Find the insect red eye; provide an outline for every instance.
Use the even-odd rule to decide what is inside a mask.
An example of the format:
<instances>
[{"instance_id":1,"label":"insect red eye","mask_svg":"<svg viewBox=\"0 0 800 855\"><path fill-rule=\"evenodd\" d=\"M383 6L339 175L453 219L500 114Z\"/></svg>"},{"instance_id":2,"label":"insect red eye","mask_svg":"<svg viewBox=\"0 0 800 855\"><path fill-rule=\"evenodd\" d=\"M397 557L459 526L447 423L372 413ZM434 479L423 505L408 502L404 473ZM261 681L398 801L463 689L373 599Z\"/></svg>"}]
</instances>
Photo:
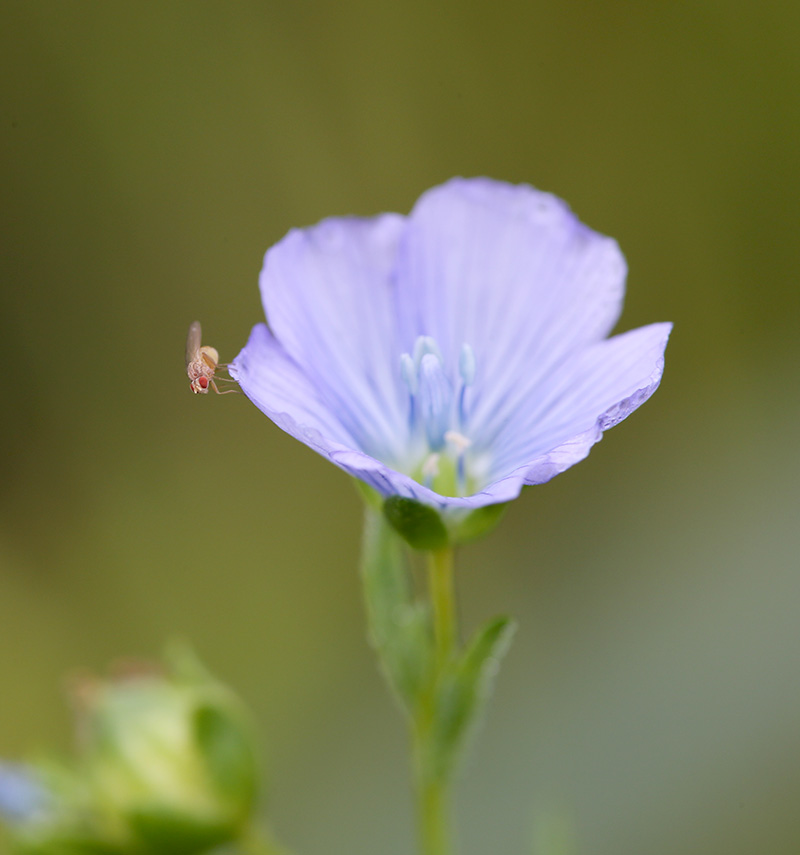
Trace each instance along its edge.
<instances>
[{"instance_id":1,"label":"insect red eye","mask_svg":"<svg viewBox=\"0 0 800 855\"><path fill-rule=\"evenodd\" d=\"M198 380L200 386L204 389L208 388L208 379L205 377L200 377Z\"/></svg>"}]
</instances>

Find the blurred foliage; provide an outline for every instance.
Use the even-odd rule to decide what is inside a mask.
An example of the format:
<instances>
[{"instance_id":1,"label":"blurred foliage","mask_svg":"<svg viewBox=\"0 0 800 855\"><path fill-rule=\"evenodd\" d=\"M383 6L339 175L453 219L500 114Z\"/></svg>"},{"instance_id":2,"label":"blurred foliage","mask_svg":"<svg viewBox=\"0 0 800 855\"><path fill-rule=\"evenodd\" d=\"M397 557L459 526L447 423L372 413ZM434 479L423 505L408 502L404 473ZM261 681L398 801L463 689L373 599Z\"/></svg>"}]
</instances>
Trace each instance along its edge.
<instances>
[{"instance_id":1,"label":"blurred foliage","mask_svg":"<svg viewBox=\"0 0 800 855\"><path fill-rule=\"evenodd\" d=\"M789 3L709 0L688 4L477 2L457 3L186 2L142 4L10 0L2 11L0 150L4 168L1 321L5 356L0 483L0 621L8 642L0 655L0 755L12 759L68 738L59 700L62 676L78 664L94 668L124 653L153 656L172 633L184 634L254 708L271 751L273 817L279 834L303 853L408 852L413 838L403 736L365 640L357 573L360 501L342 474L278 431L241 396L193 397L182 369L185 329L197 317L224 361L234 356L261 315L256 281L263 251L289 229L329 215L409 209L422 189L458 173L529 182L564 197L586 223L618 239L630 263L629 295L621 329L659 320L675 321L663 385L655 397L572 470L515 502L495 533L459 558L463 622L468 632L491 613L511 612L521 624L460 798L465 854L526 851L542 810L573 818L575 850L583 855L752 855L795 855L799 848L800 742L797 396L800 171L799 8Z\"/></svg>"},{"instance_id":2,"label":"blurred foliage","mask_svg":"<svg viewBox=\"0 0 800 855\"><path fill-rule=\"evenodd\" d=\"M83 676L71 692L75 715L74 755L66 762L50 757L26 768L13 768L0 785L0 802L10 795L15 806L8 829L15 850L23 855L197 855L245 840L252 834L259 779L252 727L240 701L204 668L189 649L173 645L167 656L166 666L128 662L108 679Z\"/></svg>"}]
</instances>

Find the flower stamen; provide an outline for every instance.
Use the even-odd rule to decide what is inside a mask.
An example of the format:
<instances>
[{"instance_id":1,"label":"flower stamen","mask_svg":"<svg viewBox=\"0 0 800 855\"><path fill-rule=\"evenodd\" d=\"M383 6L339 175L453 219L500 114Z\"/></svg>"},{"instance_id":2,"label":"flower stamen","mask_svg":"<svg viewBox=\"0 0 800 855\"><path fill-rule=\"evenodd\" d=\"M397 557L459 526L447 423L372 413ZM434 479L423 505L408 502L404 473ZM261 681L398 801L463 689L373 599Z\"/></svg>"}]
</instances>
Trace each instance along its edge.
<instances>
[{"instance_id":1,"label":"flower stamen","mask_svg":"<svg viewBox=\"0 0 800 855\"><path fill-rule=\"evenodd\" d=\"M424 485L428 488L432 488L433 481L439 474L439 464L440 454L436 452L432 452L425 460L422 465L421 470Z\"/></svg>"},{"instance_id":2,"label":"flower stamen","mask_svg":"<svg viewBox=\"0 0 800 855\"><path fill-rule=\"evenodd\" d=\"M433 353L429 352L422 357L419 367L418 379L419 387L418 395L419 415L423 423L429 446L432 451L440 451L445 441L444 436L451 422L452 386L443 368L441 359Z\"/></svg>"},{"instance_id":3,"label":"flower stamen","mask_svg":"<svg viewBox=\"0 0 800 855\"><path fill-rule=\"evenodd\" d=\"M473 385L476 371L475 353L469 344L463 344L459 356L457 376L449 375L437 342L431 336L420 336L415 341L412 355L404 352L400 358L400 374L409 394L409 430L416 439L418 451L427 453L416 471L420 482L431 489L457 491L459 495L466 495L467 488L466 465L466 451L472 443L464 431L467 418L467 389ZM440 457L446 448L450 463L442 469Z\"/></svg>"},{"instance_id":4,"label":"flower stamen","mask_svg":"<svg viewBox=\"0 0 800 855\"><path fill-rule=\"evenodd\" d=\"M459 432L452 430L448 430L444 435L444 440L449 444L453 446L457 455L461 456L472 444L472 441Z\"/></svg>"},{"instance_id":5,"label":"flower stamen","mask_svg":"<svg viewBox=\"0 0 800 855\"><path fill-rule=\"evenodd\" d=\"M476 366L475 354L470 344L464 343L461 350L459 361L459 372L462 382L459 395L458 414L459 427L463 428L466 421L466 392L468 387L472 386L474 381Z\"/></svg>"}]
</instances>

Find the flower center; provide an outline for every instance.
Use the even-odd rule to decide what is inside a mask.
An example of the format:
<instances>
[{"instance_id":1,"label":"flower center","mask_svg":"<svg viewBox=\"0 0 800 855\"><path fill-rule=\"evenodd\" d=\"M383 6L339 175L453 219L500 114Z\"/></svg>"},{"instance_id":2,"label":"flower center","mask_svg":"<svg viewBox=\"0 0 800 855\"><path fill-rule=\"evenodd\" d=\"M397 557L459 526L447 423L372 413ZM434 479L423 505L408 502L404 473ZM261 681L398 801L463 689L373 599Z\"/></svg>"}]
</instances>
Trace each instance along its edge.
<instances>
[{"instance_id":1,"label":"flower center","mask_svg":"<svg viewBox=\"0 0 800 855\"><path fill-rule=\"evenodd\" d=\"M404 353L400 360L401 373L409 392L409 425L416 463L412 467L412 477L443 495L466 495L471 486L468 476L467 453L472 443L464 432L467 419L468 391L474 381L475 371L475 355L468 343L462 346L458 368L458 378L453 382L435 339L428 336L420 336L415 343L413 354Z\"/></svg>"}]
</instances>

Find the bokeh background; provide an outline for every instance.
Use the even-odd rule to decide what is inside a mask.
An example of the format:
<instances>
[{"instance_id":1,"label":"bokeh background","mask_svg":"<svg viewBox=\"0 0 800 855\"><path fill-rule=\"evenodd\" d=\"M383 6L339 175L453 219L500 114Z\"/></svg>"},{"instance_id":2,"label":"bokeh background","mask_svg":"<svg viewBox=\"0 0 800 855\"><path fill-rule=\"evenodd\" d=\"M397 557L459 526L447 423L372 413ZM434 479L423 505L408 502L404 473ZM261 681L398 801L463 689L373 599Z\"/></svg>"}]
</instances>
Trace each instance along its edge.
<instances>
[{"instance_id":1,"label":"bokeh background","mask_svg":"<svg viewBox=\"0 0 800 855\"><path fill-rule=\"evenodd\" d=\"M224 360L234 356L261 315L256 282L263 252L290 228L336 214L407 211L423 189L459 173L525 181L564 197L587 224L618 239L631 266L623 329L663 319L676 322L662 388L646 406L610 433L583 464L516 501L498 532L460 555L460 609L466 629L494 612L513 612L522 624L459 791L463 855L545 852L549 827L568 826L580 855L795 855L800 849L800 586L798 567L798 296L800 196L800 7L791 3L706 0L697 3L421 2L42 2L4 2L0 38L0 147L3 167L0 314L4 367L0 409L0 755L11 759L70 743L64 675L131 655L154 657L169 637L182 636L253 706L262 732L270 778L270 811L279 836L304 855L406 854L414 843L403 724L388 698L365 640L358 577L360 501L344 475L270 424L244 397L193 397L182 369L185 331L196 317Z\"/></svg>"}]
</instances>

